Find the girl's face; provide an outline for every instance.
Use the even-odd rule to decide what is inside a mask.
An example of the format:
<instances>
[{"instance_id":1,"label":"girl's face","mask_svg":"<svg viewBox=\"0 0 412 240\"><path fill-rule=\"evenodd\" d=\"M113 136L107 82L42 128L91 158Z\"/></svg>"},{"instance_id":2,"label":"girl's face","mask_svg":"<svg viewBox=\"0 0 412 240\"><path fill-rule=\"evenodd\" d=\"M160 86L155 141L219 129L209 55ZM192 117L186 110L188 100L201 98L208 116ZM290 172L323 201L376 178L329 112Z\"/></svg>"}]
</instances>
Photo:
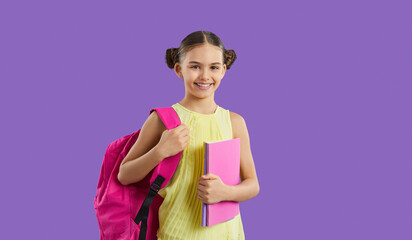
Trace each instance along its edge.
<instances>
[{"instance_id":1,"label":"girl's face","mask_svg":"<svg viewBox=\"0 0 412 240\"><path fill-rule=\"evenodd\" d=\"M226 70L226 65L223 64L222 60L222 50L218 47L206 43L192 49L184 54L183 59L180 63L176 63L174 68L179 78L183 78L185 87L185 93L187 97L193 97L202 99L211 97L214 98L214 93L220 84L220 82L224 75Z\"/></svg>"}]
</instances>

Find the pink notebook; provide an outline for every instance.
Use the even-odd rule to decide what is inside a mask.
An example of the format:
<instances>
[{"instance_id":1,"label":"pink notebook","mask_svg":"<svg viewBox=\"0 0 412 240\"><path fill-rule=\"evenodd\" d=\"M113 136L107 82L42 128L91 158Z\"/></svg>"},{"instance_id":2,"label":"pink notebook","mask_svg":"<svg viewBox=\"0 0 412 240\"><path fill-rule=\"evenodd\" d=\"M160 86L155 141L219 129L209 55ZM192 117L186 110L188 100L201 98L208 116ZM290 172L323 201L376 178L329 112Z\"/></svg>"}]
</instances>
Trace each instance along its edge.
<instances>
[{"instance_id":1,"label":"pink notebook","mask_svg":"<svg viewBox=\"0 0 412 240\"><path fill-rule=\"evenodd\" d=\"M219 176L223 182L228 185L237 185L240 181L239 175L240 169L240 138L220 141L205 141L205 169L204 173L211 173ZM223 201L215 204L207 204L203 203L202 210L202 227L208 227L230 220L239 214L239 202L227 201Z\"/></svg>"}]
</instances>

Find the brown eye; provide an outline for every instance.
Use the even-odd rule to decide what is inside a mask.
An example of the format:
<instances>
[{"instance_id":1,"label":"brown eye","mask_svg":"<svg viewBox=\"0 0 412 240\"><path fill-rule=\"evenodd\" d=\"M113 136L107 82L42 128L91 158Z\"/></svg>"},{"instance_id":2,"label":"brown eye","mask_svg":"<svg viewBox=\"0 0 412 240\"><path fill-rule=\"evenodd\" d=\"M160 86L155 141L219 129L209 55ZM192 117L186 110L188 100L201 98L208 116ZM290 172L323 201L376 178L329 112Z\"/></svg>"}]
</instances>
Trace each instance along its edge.
<instances>
[{"instance_id":1,"label":"brown eye","mask_svg":"<svg viewBox=\"0 0 412 240\"><path fill-rule=\"evenodd\" d=\"M195 65L190 68L193 68L198 67L198 65Z\"/></svg>"}]
</instances>

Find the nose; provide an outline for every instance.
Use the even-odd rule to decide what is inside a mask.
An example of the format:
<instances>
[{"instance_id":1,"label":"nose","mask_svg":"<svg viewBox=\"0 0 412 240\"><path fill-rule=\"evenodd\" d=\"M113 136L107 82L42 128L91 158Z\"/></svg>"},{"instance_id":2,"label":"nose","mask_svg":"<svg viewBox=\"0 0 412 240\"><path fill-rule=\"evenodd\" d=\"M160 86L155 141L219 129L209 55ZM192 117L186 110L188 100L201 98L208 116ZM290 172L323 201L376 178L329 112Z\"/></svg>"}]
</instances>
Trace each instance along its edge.
<instances>
[{"instance_id":1,"label":"nose","mask_svg":"<svg viewBox=\"0 0 412 240\"><path fill-rule=\"evenodd\" d=\"M209 71L206 69L204 69L201 73L201 79L205 80L209 80Z\"/></svg>"}]
</instances>

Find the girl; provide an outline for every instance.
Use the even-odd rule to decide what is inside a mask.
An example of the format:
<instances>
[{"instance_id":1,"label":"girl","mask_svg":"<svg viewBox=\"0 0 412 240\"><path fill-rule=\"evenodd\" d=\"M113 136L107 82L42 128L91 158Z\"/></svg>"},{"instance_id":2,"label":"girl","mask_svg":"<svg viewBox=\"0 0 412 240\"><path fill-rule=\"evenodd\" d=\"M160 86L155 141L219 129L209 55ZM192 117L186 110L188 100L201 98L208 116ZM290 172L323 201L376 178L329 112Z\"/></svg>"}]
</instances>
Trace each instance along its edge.
<instances>
[{"instance_id":1,"label":"girl","mask_svg":"<svg viewBox=\"0 0 412 240\"><path fill-rule=\"evenodd\" d=\"M214 96L227 69L231 67L236 58L234 50L226 50L219 37L209 31L198 31L190 34L182 41L179 48L171 48L166 50L166 62L169 68L174 69L177 76L183 80L185 91L185 96L181 101L172 105L181 120L181 125L167 131L155 110L151 113L142 127L139 137L122 162L120 168L118 178L121 183L125 185L140 181L162 160L183 151L179 164L174 175L167 185L157 193L165 198L159 210L159 228L157 234L158 240L195 239L244 239L243 227L240 214L228 221L209 227L201 227L201 221L202 203L212 204L222 201L245 201L256 196L260 190L251 151L248 132L245 121L242 116L221 107L215 103ZM235 186L225 185L218 176L212 174L202 175L204 171L204 141L213 140L226 140L234 138L241 138L241 150L240 171L241 183Z\"/></svg>"}]
</instances>

